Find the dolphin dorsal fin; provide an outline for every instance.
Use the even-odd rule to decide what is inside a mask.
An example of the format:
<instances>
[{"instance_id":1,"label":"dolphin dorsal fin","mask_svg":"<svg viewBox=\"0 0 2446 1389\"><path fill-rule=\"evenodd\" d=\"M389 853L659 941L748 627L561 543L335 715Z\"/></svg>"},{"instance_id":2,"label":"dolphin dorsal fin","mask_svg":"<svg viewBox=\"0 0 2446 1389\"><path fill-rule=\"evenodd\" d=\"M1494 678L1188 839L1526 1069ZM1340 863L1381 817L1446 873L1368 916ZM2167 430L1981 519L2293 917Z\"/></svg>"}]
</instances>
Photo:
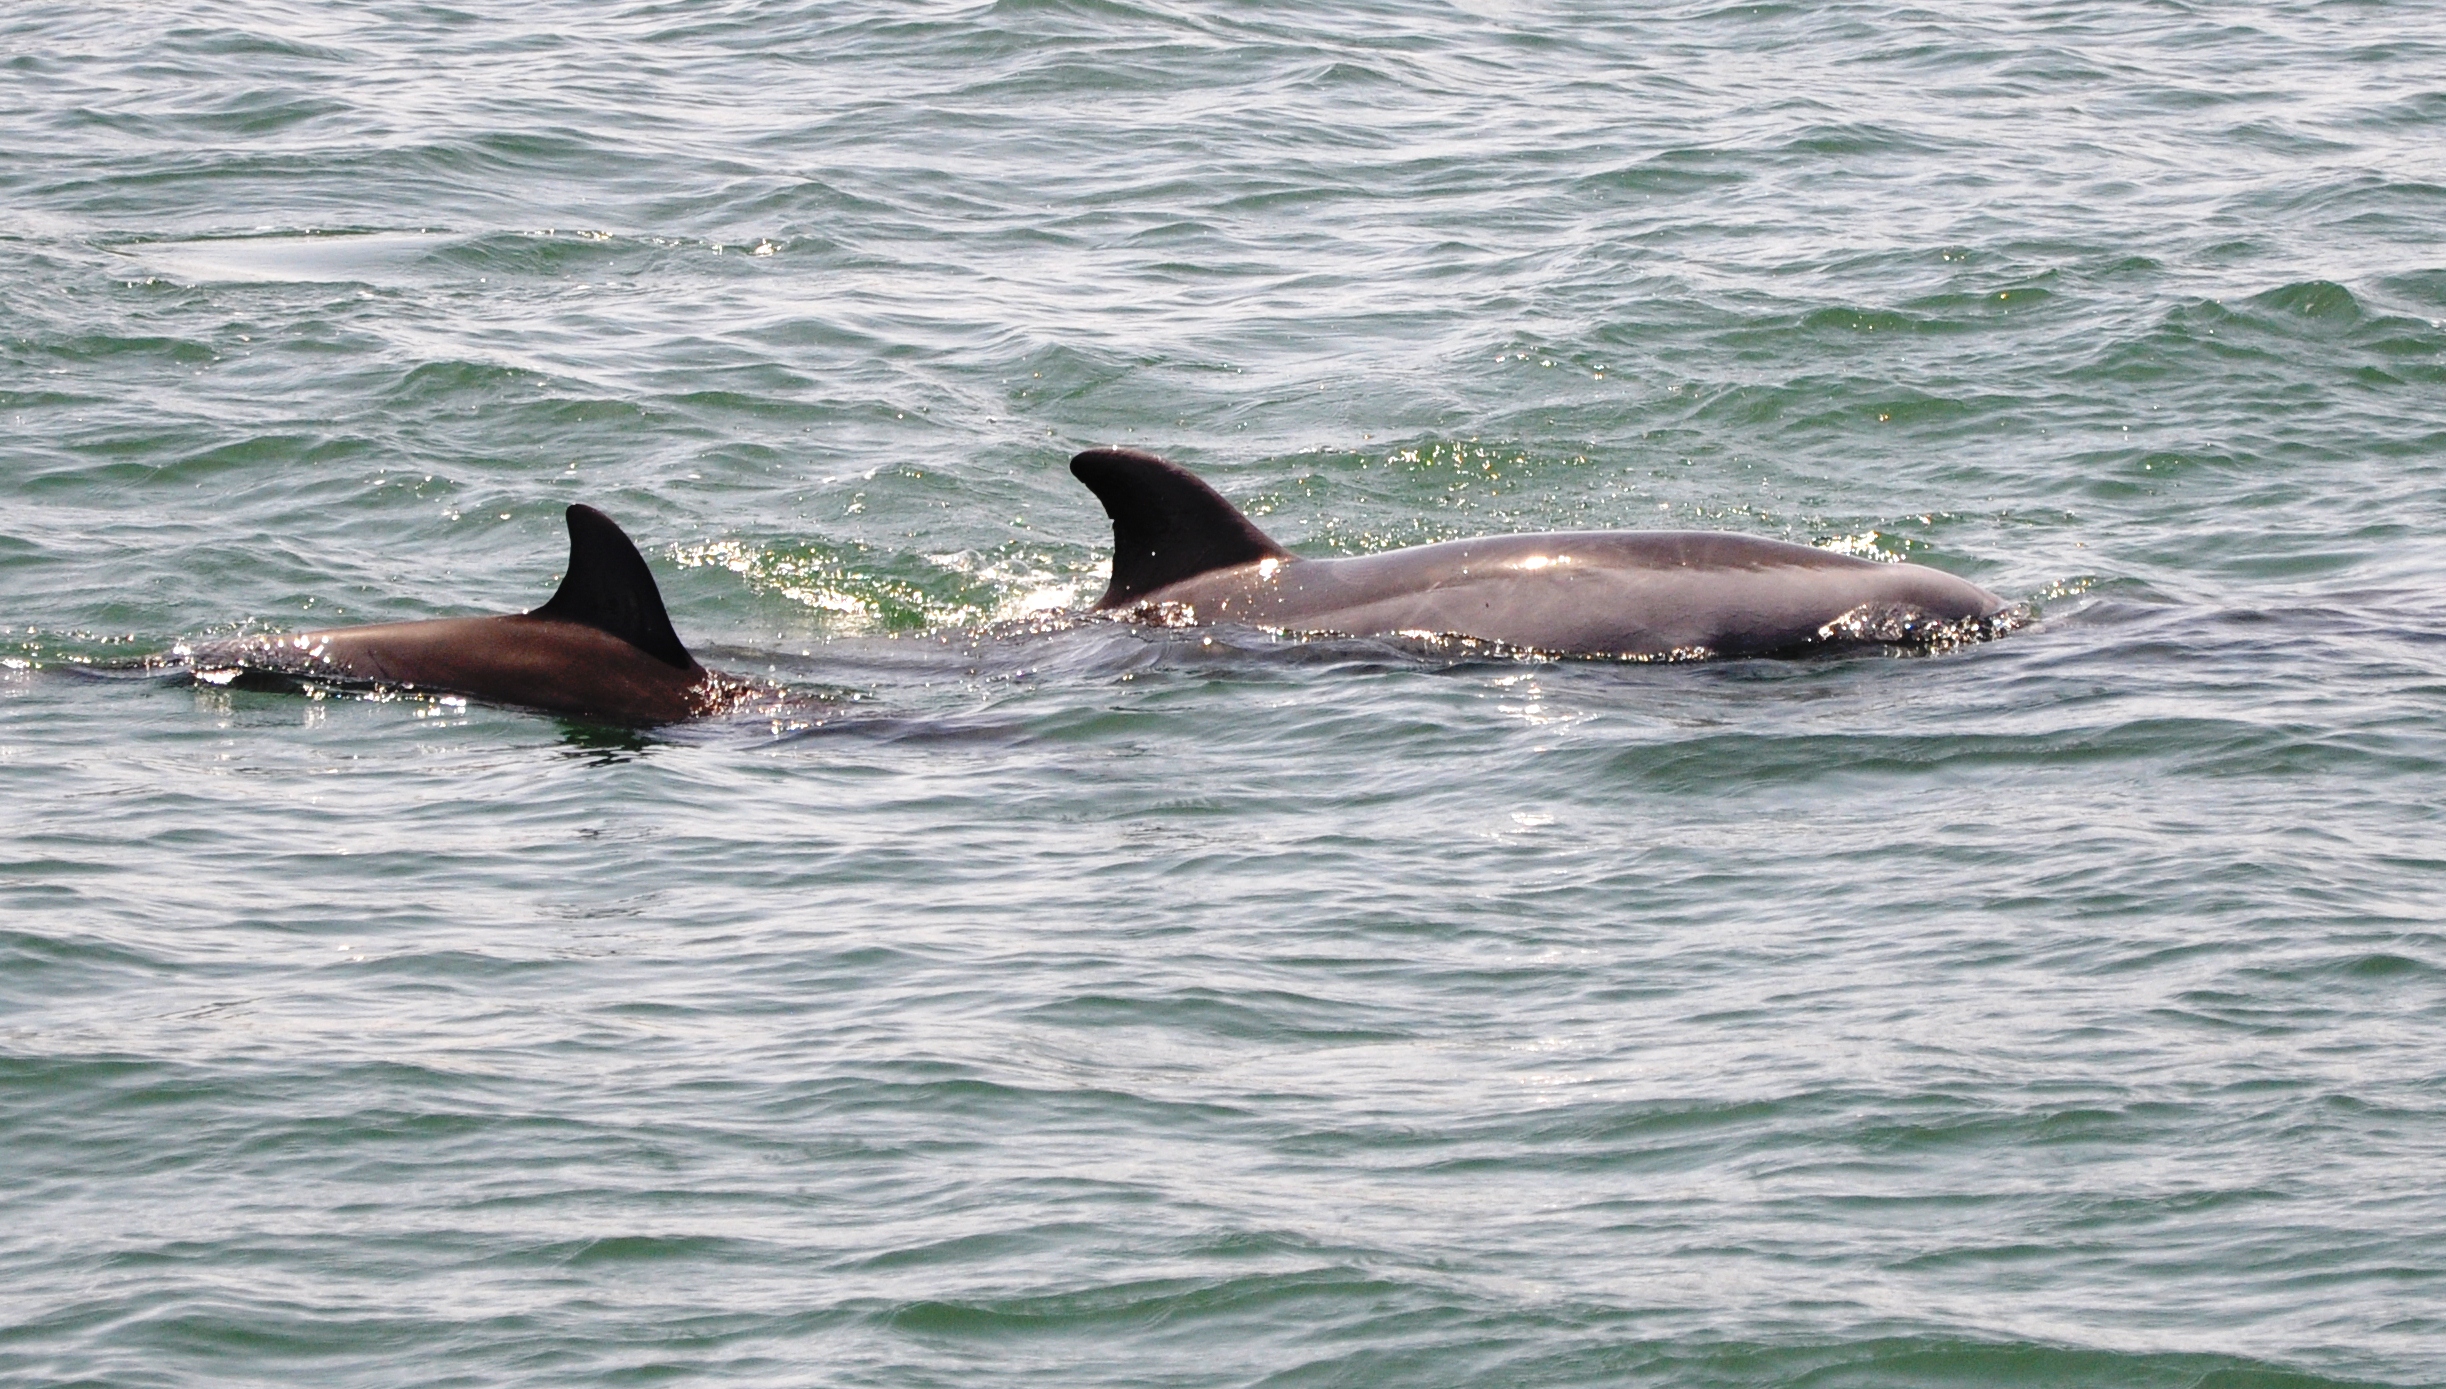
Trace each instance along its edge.
<instances>
[{"instance_id":1,"label":"dolphin dorsal fin","mask_svg":"<svg viewBox=\"0 0 2446 1389\"><path fill-rule=\"evenodd\" d=\"M565 514L571 545L566 573L556 594L530 616L590 626L621 639L665 663L687 670L697 665L674 631L650 570L637 548L611 519L592 507L573 503Z\"/></svg>"},{"instance_id":2,"label":"dolphin dorsal fin","mask_svg":"<svg viewBox=\"0 0 2446 1389\"><path fill-rule=\"evenodd\" d=\"M1292 559L1290 553L1260 531L1234 506L1188 470L1152 454L1131 450L1091 450L1074 456L1071 471L1099 497L1114 525L1114 552L1111 583L1095 606L1099 611L1124 606L1162 587L1214 570L1267 559Z\"/></svg>"}]
</instances>

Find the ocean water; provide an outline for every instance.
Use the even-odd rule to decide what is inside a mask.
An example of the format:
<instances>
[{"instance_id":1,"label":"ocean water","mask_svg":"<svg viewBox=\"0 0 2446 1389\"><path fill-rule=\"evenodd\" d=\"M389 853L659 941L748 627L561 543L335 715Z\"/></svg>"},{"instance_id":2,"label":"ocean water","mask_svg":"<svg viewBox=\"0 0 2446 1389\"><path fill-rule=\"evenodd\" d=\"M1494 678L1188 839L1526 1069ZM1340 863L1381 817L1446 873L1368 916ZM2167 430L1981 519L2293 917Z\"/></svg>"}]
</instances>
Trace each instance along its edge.
<instances>
[{"instance_id":1,"label":"ocean water","mask_svg":"<svg viewBox=\"0 0 2446 1389\"><path fill-rule=\"evenodd\" d=\"M21 1385L2422 1385L2446 1377L2446 8L2370 3L1647 6L1032 0L935 4L23 2L0 16L0 1380ZM1064 460L1116 442L1181 459L1309 555L1559 526L1723 528L1940 565L2032 607L2025 630L1941 655L1633 665L1059 619L1100 591L1107 523ZM700 654L800 691L794 710L639 732L460 702L217 690L136 664L186 638L532 607L562 567L561 508L586 500L631 530Z\"/></svg>"}]
</instances>

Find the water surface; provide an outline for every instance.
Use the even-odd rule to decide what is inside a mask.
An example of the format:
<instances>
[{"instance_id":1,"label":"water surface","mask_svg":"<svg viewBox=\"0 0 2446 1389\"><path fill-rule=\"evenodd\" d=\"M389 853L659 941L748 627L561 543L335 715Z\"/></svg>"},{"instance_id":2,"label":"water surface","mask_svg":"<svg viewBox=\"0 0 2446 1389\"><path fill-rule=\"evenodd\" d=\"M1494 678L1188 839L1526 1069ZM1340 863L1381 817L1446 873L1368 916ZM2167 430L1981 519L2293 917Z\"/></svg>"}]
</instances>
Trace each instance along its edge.
<instances>
[{"instance_id":1,"label":"water surface","mask_svg":"<svg viewBox=\"0 0 2446 1389\"><path fill-rule=\"evenodd\" d=\"M0 1376L29 1383L1378 1385L2423 1384L2446 1382L2446 595L2446 22L2417 7L2313 2L2232 6L1343 6L1324 18L1229 3L427 5L18 5L0 34ZM1100 591L1106 524L1063 460L1098 443L1155 448L1199 469L1287 545L1320 556L1538 527L1719 527L1939 565L2037 609L2036 626L1950 655L1632 666L1041 620ZM217 691L114 669L195 636L527 608L550 594L574 500L605 508L646 547L680 630L711 659L803 688L810 712L637 733L462 703Z\"/></svg>"}]
</instances>

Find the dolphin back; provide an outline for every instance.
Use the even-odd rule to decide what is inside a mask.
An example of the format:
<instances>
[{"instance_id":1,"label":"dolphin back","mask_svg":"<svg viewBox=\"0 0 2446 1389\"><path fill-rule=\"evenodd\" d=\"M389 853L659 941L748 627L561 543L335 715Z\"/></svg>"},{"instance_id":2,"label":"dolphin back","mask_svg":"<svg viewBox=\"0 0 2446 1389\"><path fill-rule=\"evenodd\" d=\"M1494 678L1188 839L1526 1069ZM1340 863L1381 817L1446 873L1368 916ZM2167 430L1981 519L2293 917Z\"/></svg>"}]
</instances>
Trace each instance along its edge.
<instances>
[{"instance_id":1,"label":"dolphin back","mask_svg":"<svg viewBox=\"0 0 2446 1389\"><path fill-rule=\"evenodd\" d=\"M1102 500L1115 525L1112 583L1096 607L1106 611L1149 601L1177 606L1186 620L1360 636L1418 633L1466 637L1542 652L1641 658L1779 655L1858 644L1908 645L1961 641L2007 606L1997 596L1957 576L1916 564L1881 563L1775 539L1718 532L1553 532L1451 541L1367 555L1297 561L1187 470L1152 455L1123 449L1077 454L1071 468Z\"/></svg>"},{"instance_id":2,"label":"dolphin back","mask_svg":"<svg viewBox=\"0 0 2446 1389\"><path fill-rule=\"evenodd\" d=\"M1075 476L1098 496L1113 523L1115 542L1111 582L1095 608L1100 611L1126 606L1155 591L1202 574L1268 559L1289 560L1292 555L1257 528L1233 505L1184 468L1156 456L1133 450L1093 450L1076 454L1070 465Z\"/></svg>"},{"instance_id":3,"label":"dolphin back","mask_svg":"<svg viewBox=\"0 0 2446 1389\"><path fill-rule=\"evenodd\" d=\"M582 504L572 504L565 513L571 547L566 574L554 597L528 615L587 626L621 639L666 664L685 670L697 665L674 630L648 565L625 533L602 512Z\"/></svg>"}]
</instances>

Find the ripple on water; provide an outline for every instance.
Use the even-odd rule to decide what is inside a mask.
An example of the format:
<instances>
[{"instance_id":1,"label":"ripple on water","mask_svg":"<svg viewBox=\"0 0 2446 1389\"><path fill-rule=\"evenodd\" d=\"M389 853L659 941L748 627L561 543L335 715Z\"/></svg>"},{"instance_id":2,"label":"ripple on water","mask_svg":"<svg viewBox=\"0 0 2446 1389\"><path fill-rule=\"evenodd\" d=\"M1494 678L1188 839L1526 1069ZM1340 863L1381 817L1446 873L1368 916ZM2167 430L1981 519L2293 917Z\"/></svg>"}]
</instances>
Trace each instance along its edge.
<instances>
[{"instance_id":1,"label":"ripple on water","mask_svg":"<svg viewBox=\"0 0 2446 1389\"><path fill-rule=\"evenodd\" d=\"M1009 0L949 17L881 7L275 10L204 3L169 26L57 5L0 15L19 146L0 218L0 1191L1 1377L106 1382L707 1379L880 1383L2422 1384L2441 1372L2438 841L2446 279L2435 258L2438 24L2414 8L2162 14L2087 4L2008 15L1740 4L1566 18L1349 4L1333 14ZM1936 656L1618 666L1458 646L1080 621L1112 536L1063 460L1100 443L1181 457L1305 554L1540 528L1717 527L1938 564L2035 609L2026 628ZM213 688L140 663L186 637L524 608L549 592L577 500L637 536L692 647L799 700L663 730L602 729L455 701Z\"/></svg>"}]
</instances>

